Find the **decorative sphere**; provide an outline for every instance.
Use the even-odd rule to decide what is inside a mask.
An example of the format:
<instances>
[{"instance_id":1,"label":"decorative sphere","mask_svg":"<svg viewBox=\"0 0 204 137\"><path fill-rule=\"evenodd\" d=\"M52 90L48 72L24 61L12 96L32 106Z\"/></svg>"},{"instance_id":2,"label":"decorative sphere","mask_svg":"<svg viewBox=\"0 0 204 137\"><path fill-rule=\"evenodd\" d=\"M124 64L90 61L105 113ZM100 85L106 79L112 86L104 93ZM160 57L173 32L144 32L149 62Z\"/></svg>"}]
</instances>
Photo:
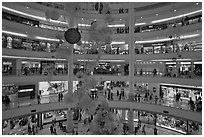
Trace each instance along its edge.
<instances>
[{"instance_id":1,"label":"decorative sphere","mask_svg":"<svg viewBox=\"0 0 204 137\"><path fill-rule=\"evenodd\" d=\"M81 39L81 35L79 31L78 32L78 28L70 28L72 29L68 29L64 34L64 36L67 42L71 44L73 44L78 43Z\"/></svg>"},{"instance_id":2,"label":"decorative sphere","mask_svg":"<svg viewBox=\"0 0 204 137\"><path fill-rule=\"evenodd\" d=\"M51 10L51 17L49 17L53 20L58 20L60 16L57 10L53 10L52 12Z\"/></svg>"},{"instance_id":3,"label":"decorative sphere","mask_svg":"<svg viewBox=\"0 0 204 137\"><path fill-rule=\"evenodd\" d=\"M46 19L50 19L51 17L51 13L49 9L47 9L45 13L45 15Z\"/></svg>"}]
</instances>

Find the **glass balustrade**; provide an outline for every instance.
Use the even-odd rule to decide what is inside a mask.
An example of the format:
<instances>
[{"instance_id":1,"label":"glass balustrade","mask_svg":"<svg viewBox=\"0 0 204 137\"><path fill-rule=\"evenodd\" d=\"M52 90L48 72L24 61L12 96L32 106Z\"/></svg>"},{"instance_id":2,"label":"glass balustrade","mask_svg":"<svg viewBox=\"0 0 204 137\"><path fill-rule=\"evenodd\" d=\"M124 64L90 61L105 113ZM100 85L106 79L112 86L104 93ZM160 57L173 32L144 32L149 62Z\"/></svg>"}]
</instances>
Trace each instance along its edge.
<instances>
[{"instance_id":1,"label":"glass balustrade","mask_svg":"<svg viewBox=\"0 0 204 137\"><path fill-rule=\"evenodd\" d=\"M145 97L145 95L144 94L138 95L140 94L135 94L134 100L130 100L127 94L122 94L122 93L118 95L117 94L112 92L113 93L103 91L96 94L89 94L92 99L97 101L99 98L104 97L111 102L111 101L124 102L147 103L146 104L160 105L170 107L187 110L197 112L202 112L202 102L201 100L197 100L195 103L195 106L193 110L192 108L187 101L176 101L169 98L162 98L164 99L154 97L150 98L151 97ZM36 105L44 104L49 103L53 103L60 102L59 99L58 95L48 95L50 96L42 97L41 96L40 100L36 99L31 99L33 100L27 99L27 100L25 99L21 101L20 100L12 101L8 104L2 104L2 110L5 111L10 109L14 109L16 108L29 106ZM63 102L63 99L62 100Z\"/></svg>"}]
</instances>

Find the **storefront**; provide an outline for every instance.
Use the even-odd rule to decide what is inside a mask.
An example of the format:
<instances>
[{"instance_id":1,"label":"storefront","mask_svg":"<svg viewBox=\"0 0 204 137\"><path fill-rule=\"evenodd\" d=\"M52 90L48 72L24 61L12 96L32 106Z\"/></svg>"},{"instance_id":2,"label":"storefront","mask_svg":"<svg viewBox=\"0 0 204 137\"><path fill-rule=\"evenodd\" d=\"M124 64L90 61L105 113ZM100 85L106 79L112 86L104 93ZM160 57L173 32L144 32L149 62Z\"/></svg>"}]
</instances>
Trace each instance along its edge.
<instances>
[{"instance_id":1,"label":"storefront","mask_svg":"<svg viewBox=\"0 0 204 137\"><path fill-rule=\"evenodd\" d=\"M35 96L35 85L24 85L8 84L3 84L2 87L2 95L8 95L11 101L15 101L18 98L27 97L34 98Z\"/></svg>"},{"instance_id":2,"label":"storefront","mask_svg":"<svg viewBox=\"0 0 204 137\"><path fill-rule=\"evenodd\" d=\"M18 88L18 98L25 97L30 97L30 96L34 97L35 95L35 85L19 85Z\"/></svg>"},{"instance_id":3,"label":"storefront","mask_svg":"<svg viewBox=\"0 0 204 137\"><path fill-rule=\"evenodd\" d=\"M190 97L191 97L193 101L197 101L196 100L199 96L202 97L202 89L203 88L199 87L184 85L168 84L160 84L160 93L162 92L164 93L164 97L167 98L174 100L175 95L177 91L180 92L181 96L181 99L187 101L188 101Z\"/></svg>"},{"instance_id":4,"label":"storefront","mask_svg":"<svg viewBox=\"0 0 204 137\"><path fill-rule=\"evenodd\" d=\"M47 96L57 94L61 92L63 93L68 92L68 81L45 81L43 82L39 82L39 94L43 96ZM73 93L76 89L77 91L78 81L73 81Z\"/></svg>"},{"instance_id":5,"label":"storefront","mask_svg":"<svg viewBox=\"0 0 204 137\"><path fill-rule=\"evenodd\" d=\"M44 82L39 82L39 89L40 93L39 94L43 96L46 96L54 94L58 94L60 92L67 92L68 90L68 81L46 81Z\"/></svg>"}]
</instances>

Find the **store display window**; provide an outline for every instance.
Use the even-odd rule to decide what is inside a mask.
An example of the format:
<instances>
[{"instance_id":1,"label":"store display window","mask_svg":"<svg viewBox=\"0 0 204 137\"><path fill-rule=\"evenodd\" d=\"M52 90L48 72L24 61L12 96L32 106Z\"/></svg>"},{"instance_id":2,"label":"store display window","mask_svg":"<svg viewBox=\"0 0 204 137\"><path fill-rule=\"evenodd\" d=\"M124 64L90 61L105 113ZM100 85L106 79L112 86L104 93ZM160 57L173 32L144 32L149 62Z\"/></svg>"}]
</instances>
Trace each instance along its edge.
<instances>
[{"instance_id":1,"label":"store display window","mask_svg":"<svg viewBox=\"0 0 204 137\"><path fill-rule=\"evenodd\" d=\"M178 119L180 118L175 118L173 117L160 114L157 114L157 120L156 125L161 127L176 131L181 133L186 134L187 126L187 122L184 120Z\"/></svg>"},{"instance_id":2,"label":"store display window","mask_svg":"<svg viewBox=\"0 0 204 137\"><path fill-rule=\"evenodd\" d=\"M19 99L21 97L31 97L32 95L35 96L32 94L35 94L35 85L19 85L18 88L18 95Z\"/></svg>"},{"instance_id":3,"label":"store display window","mask_svg":"<svg viewBox=\"0 0 204 137\"><path fill-rule=\"evenodd\" d=\"M47 112L42 114L42 123L44 124L48 124L52 122L53 120L57 121L61 121L62 119L62 121L67 119L67 111L65 110L56 110L58 111L53 111Z\"/></svg>"},{"instance_id":4,"label":"store display window","mask_svg":"<svg viewBox=\"0 0 204 137\"><path fill-rule=\"evenodd\" d=\"M188 121L188 130L189 134L191 134L194 135L192 134L197 135L202 135L202 125L192 121Z\"/></svg>"},{"instance_id":5,"label":"store display window","mask_svg":"<svg viewBox=\"0 0 204 137\"><path fill-rule=\"evenodd\" d=\"M39 90L41 91L41 95L44 96L46 96L54 94L58 94L60 92L67 92L68 90L68 81L46 81L44 82L39 82Z\"/></svg>"},{"instance_id":6,"label":"store display window","mask_svg":"<svg viewBox=\"0 0 204 137\"><path fill-rule=\"evenodd\" d=\"M184 101L189 101L190 96L191 97L193 101L197 101L195 100L199 97L203 98L202 97L202 90L203 89L194 87L190 88L190 87L188 88L184 86L181 87L177 86L164 85L160 85L160 92L163 92L164 93L164 97L166 97L166 98L174 100L176 93L176 92L180 92L181 96L181 99Z\"/></svg>"}]
</instances>

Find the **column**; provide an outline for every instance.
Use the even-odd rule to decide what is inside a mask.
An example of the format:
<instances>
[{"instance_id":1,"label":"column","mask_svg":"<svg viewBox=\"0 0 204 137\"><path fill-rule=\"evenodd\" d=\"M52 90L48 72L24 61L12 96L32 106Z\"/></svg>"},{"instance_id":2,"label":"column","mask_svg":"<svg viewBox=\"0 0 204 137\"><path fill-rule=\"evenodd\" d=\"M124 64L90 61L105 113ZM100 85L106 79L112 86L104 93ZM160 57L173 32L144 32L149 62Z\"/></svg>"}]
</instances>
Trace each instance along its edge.
<instances>
[{"instance_id":1,"label":"column","mask_svg":"<svg viewBox=\"0 0 204 137\"><path fill-rule=\"evenodd\" d=\"M73 53L74 45L72 44L68 44L68 45L70 48L72 52L71 53L68 59L67 58L68 62L68 92L73 92ZM75 27L74 26L74 17L71 16L69 19L69 28Z\"/></svg>"},{"instance_id":2,"label":"column","mask_svg":"<svg viewBox=\"0 0 204 137\"><path fill-rule=\"evenodd\" d=\"M176 61L176 67L177 73L177 77L180 77L180 62L178 61Z\"/></svg>"},{"instance_id":3,"label":"column","mask_svg":"<svg viewBox=\"0 0 204 137\"><path fill-rule=\"evenodd\" d=\"M125 115L126 110L122 109L122 120L125 121L125 117L126 113Z\"/></svg>"},{"instance_id":4,"label":"column","mask_svg":"<svg viewBox=\"0 0 204 137\"><path fill-rule=\"evenodd\" d=\"M134 100L134 61L135 63L134 56L135 51L134 48L135 44L134 39L134 25L135 27L134 23L135 24L134 20L135 22L134 17L134 4L131 2L129 2L129 40L128 44L129 50L129 92L128 99L132 101Z\"/></svg>"},{"instance_id":5,"label":"column","mask_svg":"<svg viewBox=\"0 0 204 137\"><path fill-rule=\"evenodd\" d=\"M17 75L21 75L21 71L22 63L22 59L16 59L16 73Z\"/></svg>"},{"instance_id":6,"label":"column","mask_svg":"<svg viewBox=\"0 0 204 137\"><path fill-rule=\"evenodd\" d=\"M128 123L129 131L131 134L134 130L134 121L133 110L131 109L129 110L128 111Z\"/></svg>"},{"instance_id":7,"label":"column","mask_svg":"<svg viewBox=\"0 0 204 137\"><path fill-rule=\"evenodd\" d=\"M68 108L67 112L67 116L66 127L66 131L69 133L73 131L74 125L72 112L71 108Z\"/></svg>"},{"instance_id":8,"label":"column","mask_svg":"<svg viewBox=\"0 0 204 137\"><path fill-rule=\"evenodd\" d=\"M188 136L189 128L189 121L187 119L186 123L187 121L186 126L186 133Z\"/></svg>"},{"instance_id":9,"label":"column","mask_svg":"<svg viewBox=\"0 0 204 137\"><path fill-rule=\"evenodd\" d=\"M23 59L14 59L16 60L11 60L12 64L12 70L13 68L12 74L16 75L20 75L21 74L22 60Z\"/></svg>"},{"instance_id":10,"label":"column","mask_svg":"<svg viewBox=\"0 0 204 137\"><path fill-rule=\"evenodd\" d=\"M190 75L192 79L194 76L194 61L191 61L191 70Z\"/></svg>"},{"instance_id":11,"label":"column","mask_svg":"<svg viewBox=\"0 0 204 137\"><path fill-rule=\"evenodd\" d=\"M37 126L40 127L41 127L43 123L42 122L42 113L38 114L37 115L37 121L38 119Z\"/></svg>"}]
</instances>

